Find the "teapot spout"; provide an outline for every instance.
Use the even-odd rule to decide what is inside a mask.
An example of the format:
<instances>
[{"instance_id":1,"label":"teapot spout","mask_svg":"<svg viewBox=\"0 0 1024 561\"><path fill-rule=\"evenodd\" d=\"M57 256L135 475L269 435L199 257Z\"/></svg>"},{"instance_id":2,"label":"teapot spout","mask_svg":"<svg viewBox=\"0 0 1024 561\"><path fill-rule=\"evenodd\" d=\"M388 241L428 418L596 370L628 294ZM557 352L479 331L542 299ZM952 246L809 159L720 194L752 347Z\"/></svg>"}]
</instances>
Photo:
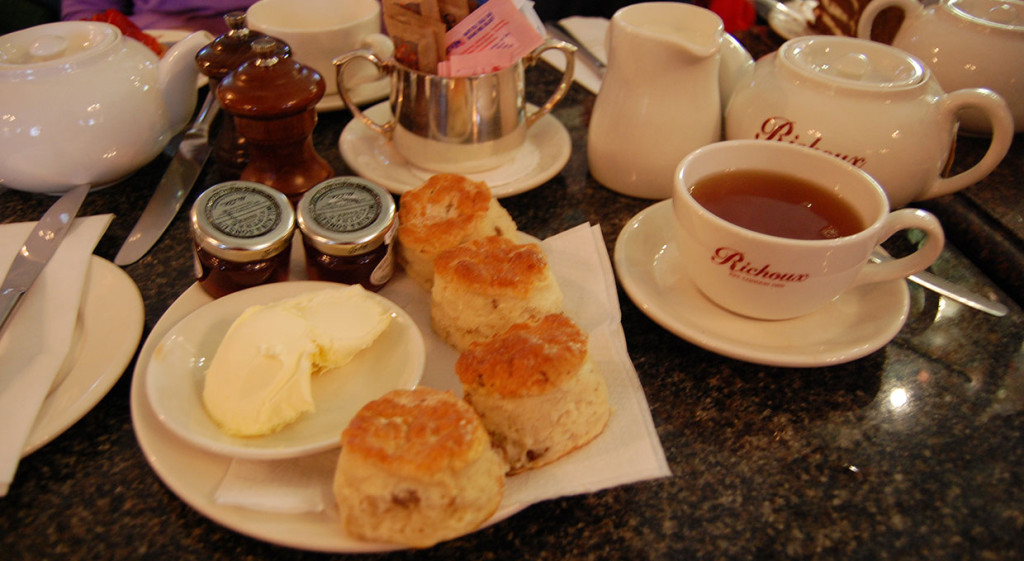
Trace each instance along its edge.
<instances>
[{"instance_id":1,"label":"teapot spout","mask_svg":"<svg viewBox=\"0 0 1024 561\"><path fill-rule=\"evenodd\" d=\"M207 31L198 31L189 35L171 47L162 57L159 68L158 81L167 113L170 133L175 134L185 127L191 117L197 101L196 81L199 73L195 60L196 55L201 48L213 41L214 37Z\"/></svg>"}]
</instances>

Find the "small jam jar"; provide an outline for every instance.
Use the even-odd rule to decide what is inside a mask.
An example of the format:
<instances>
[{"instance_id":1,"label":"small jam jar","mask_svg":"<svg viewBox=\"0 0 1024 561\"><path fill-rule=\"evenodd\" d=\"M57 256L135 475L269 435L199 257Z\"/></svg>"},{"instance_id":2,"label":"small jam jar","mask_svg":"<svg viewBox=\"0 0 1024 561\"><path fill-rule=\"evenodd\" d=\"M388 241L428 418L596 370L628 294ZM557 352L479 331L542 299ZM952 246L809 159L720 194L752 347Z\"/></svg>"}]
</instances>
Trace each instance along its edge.
<instances>
[{"instance_id":1,"label":"small jam jar","mask_svg":"<svg viewBox=\"0 0 1024 561\"><path fill-rule=\"evenodd\" d=\"M191 210L190 219L195 261L195 274L200 285L215 298L243 289L272 282L288 280L291 243L295 227L295 214L286 196L278 191L262 184L246 181L230 181L213 186L198 197Z\"/></svg>"},{"instance_id":2,"label":"small jam jar","mask_svg":"<svg viewBox=\"0 0 1024 561\"><path fill-rule=\"evenodd\" d=\"M319 183L304 194L297 207L297 219L305 251L307 276L312 280L322 280L350 284L359 284L370 290L377 291L391 279L394 269L394 241L397 234L397 214L394 199L386 190L359 177L335 177Z\"/></svg>"}]
</instances>

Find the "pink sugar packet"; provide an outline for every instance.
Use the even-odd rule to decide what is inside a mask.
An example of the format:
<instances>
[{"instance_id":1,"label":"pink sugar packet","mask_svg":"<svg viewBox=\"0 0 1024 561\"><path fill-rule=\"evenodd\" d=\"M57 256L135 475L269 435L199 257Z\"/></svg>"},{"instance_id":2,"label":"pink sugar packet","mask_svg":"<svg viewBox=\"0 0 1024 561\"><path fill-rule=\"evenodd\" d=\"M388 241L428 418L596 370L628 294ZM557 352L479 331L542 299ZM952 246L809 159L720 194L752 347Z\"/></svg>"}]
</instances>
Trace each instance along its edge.
<instances>
[{"instance_id":1,"label":"pink sugar packet","mask_svg":"<svg viewBox=\"0 0 1024 561\"><path fill-rule=\"evenodd\" d=\"M510 50L487 50L463 55L453 55L447 60L438 63L437 72L439 76L450 77L464 77L473 76L495 72L511 66L520 58Z\"/></svg>"},{"instance_id":2,"label":"pink sugar packet","mask_svg":"<svg viewBox=\"0 0 1024 561\"><path fill-rule=\"evenodd\" d=\"M445 38L448 63L444 67L451 71L468 72L468 74L445 74L439 67L438 74L444 76L461 76L479 74L477 68L489 72L506 67L527 54L541 44L544 38L533 26L529 20L517 7L513 0L490 0L475 10L446 33ZM456 60L467 55L475 55L465 61Z\"/></svg>"}]
</instances>

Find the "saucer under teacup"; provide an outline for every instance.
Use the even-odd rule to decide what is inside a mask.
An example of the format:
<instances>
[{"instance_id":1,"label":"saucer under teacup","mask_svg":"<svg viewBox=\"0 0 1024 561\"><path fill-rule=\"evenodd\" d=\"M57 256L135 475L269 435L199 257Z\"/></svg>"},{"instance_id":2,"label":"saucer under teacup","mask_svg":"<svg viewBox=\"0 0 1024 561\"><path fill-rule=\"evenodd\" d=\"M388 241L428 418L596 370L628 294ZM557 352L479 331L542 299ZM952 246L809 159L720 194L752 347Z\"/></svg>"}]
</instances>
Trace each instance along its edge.
<instances>
[{"instance_id":1,"label":"saucer under teacup","mask_svg":"<svg viewBox=\"0 0 1024 561\"><path fill-rule=\"evenodd\" d=\"M548 113L528 129L525 143L510 155L507 162L495 168L465 175L473 180L486 182L495 196L500 198L519 194L541 185L559 173L567 163L572 149L571 139L566 127L556 118ZM439 172L412 165L383 136L372 131L359 120L353 119L344 129L339 139L339 150L347 165L359 175L382 186L397 195L419 186L431 176ZM366 109L365 114L379 123L391 117L388 102L382 102Z\"/></svg>"},{"instance_id":2,"label":"saucer under teacup","mask_svg":"<svg viewBox=\"0 0 1024 561\"><path fill-rule=\"evenodd\" d=\"M668 200L656 203L634 216L621 231L614 248L614 262L617 275L626 292L641 311L670 332L700 347L732 358L766 365L790 367L811 367L833 365L855 360L876 351L892 340L908 319L910 305L909 290L904 279L863 285L849 290L816 312L789 320L757 320L734 314L708 300L681 269L674 236L672 201Z\"/></svg>"}]
</instances>

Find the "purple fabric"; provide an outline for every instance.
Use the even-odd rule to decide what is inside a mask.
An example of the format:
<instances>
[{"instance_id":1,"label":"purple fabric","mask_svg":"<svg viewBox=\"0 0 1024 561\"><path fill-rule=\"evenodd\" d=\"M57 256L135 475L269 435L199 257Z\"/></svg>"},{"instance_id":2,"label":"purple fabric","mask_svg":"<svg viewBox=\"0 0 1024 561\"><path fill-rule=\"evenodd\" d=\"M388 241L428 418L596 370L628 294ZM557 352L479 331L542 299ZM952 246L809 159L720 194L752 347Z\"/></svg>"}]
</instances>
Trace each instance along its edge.
<instances>
[{"instance_id":1,"label":"purple fabric","mask_svg":"<svg viewBox=\"0 0 1024 561\"><path fill-rule=\"evenodd\" d=\"M234 10L245 10L256 0L133 0L65 0L61 1L62 20L76 20L85 19L109 9L115 9L129 16L132 21L142 29L205 29L217 35L227 30L223 20L223 15Z\"/></svg>"}]
</instances>

